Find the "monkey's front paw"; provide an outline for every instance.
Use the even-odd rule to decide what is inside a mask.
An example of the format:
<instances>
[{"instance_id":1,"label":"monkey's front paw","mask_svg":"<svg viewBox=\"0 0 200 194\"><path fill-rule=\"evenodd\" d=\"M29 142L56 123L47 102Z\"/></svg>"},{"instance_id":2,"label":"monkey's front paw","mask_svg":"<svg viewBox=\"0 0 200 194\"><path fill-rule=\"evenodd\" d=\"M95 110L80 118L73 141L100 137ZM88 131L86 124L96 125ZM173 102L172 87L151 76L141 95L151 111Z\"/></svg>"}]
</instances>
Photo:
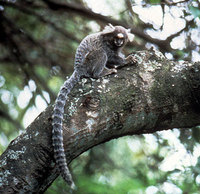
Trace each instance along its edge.
<instances>
[{"instance_id":1,"label":"monkey's front paw","mask_svg":"<svg viewBox=\"0 0 200 194\"><path fill-rule=\"evenodd\" d=\"M117 73L117 69L113 68L114 69L110 69L112 70L111 73Z\"/></svg>"},{"instance_id":2,"label":"monkey's front paw","mask_svg":"<svg viewBox=\"0 0 200 194\"><path fill-rule=\"evenodd\" d=\"M126 57L126 64L134 64L138 63L138 57L135 55L128 55L130 56Z\"/></svg>"},{"instance_id":3,"label":"monkey's front paw","mask_svg":"<svg viewBox=\"0 0 200 194\"><path fill-rule=\"evenodd\" d=\"M117 69L113 68L112 69L108 69L108 71L107 75L112 74L116 74L117 73Z\"/></svg>"},{"instance_id":4,"label":"monkey's front paw","mask_svg":"<svg viewBox=\"0 0 200 194\"><path fill-rule=\"evenodd\" d=\"M104 68L104 69L99 76L100 77L101 77L112 74L116 74L117 72L118 71L114 68L110 69L106 68Z\"/></svg>"}]
</instances>

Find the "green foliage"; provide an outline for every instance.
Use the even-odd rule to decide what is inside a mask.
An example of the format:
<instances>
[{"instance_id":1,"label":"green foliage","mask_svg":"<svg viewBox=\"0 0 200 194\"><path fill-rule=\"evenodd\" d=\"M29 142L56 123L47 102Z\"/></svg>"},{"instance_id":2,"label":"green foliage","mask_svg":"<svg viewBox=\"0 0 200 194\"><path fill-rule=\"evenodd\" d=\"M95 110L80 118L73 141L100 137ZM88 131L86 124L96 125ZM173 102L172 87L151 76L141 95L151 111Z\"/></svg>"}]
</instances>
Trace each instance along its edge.
<instances>
[{"instance_id":1,"label":"green foliage","mask_svg":"<svg viewBox=\"0 0 200 194\"><path fill-rule=\"evenodd\" d=\"M190 6L189 7L189 8L192 14L196 19L197 17L200 18L200 9L198 7Z\"/></svg>"},{"instance_id":2,"label":"green foliage","mask_svg":"<svg viewBox=\"0 0 200 194\"><path fill-rule=\"evenodd\" d=\"M150 3L153 4L157 4L161 2L160 0L150 0Z\"/></svg>"},{"instance_id":3,"label":"green foliage","mask_svg":"<svg viewBox=\"0 0 200 194\"><path fill-rule=\"evenodd\" d=\"M88 194L92 193L99 194L110 193L108 194L117 193L121 194L126 193L146 193L147 190L153 188L157 190L156 194L163 193L167 193L167 190L164 185L168 184L172 187L174 192L180 190L190 193L198 193L199 185L196 181L197 176L199 176L200 162L200 156L196 165L197 166L182 166L182 170L175 168L172 170L161 169L165 159L171 148L170 147L171 142L163 141L161 132L160 134L151 135L134 137L126 137L111 141L105 144L98 146L83 154L78 158L72 162L71 166L73 170L73 174L78 190L73 192L75 194L81 194L83 193ZM69 189L65 182L59 177L48 190L45 194L56 193L63 193L70 190ZM149 138L153 138L155 140L150 142L154 145L149 145ZM164 153L165 157L162 157ZM168 150L163 150L167 148Z\"/></svg>"},{"instance_id":4,"label":"green foliage","mask_svg":"<svg viewBox=\"0 0 200 194\"><path fill-rule=\"evenodd\" d=\"M193 128L192 129L192 138L194 138L196 142L200 143L200 127L195 127Z\"/></svg>"}]
</instances>

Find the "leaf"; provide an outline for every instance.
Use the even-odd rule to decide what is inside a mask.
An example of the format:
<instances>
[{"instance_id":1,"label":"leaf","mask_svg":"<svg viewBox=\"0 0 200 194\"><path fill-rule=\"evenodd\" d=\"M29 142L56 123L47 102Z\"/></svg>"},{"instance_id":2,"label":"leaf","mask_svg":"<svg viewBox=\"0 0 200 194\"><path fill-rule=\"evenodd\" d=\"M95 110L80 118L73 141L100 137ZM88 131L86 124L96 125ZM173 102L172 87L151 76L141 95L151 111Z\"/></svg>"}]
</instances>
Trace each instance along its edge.
<instances>
[{"instance_id":1,"label":"leaf","mask_svg":"<svg viewBox=\"0 0 200 194\"><path fill-rule=\"evenodd\" d=\"M160 0L150 0L150 3L153 4L159 4L160 2Z\"/></svg>"},{"instance_id":2,"label":"leaf","mask_svg":"<svg viewBox=\"0 0 200 194\"><path fill-rule=\"evenodd\" d=\"M200 12L199 8L193 6L189 6L189 8L191 12L194 17L195 18L199 17L200 19Z\"/></svg>"},{"instance_id":3,"label":"leaf","mask_svg":"<svg viewBox=\"0 0 200 194\"><path fill-rule=\"evenodd\" d=\"M193 127L192 130L192 135L196 142L200 142L200 128L198 127Z\"/></svg>"}]
</instances>

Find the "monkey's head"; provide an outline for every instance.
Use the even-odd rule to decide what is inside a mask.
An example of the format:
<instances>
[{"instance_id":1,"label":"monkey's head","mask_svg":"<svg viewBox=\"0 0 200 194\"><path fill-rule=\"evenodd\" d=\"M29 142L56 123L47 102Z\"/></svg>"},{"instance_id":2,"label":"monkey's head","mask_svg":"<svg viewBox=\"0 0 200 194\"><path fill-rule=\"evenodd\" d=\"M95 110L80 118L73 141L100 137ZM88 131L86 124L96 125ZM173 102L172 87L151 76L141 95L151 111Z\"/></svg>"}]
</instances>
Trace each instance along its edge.
<instances>
[{"instance_id":1,"label":"monkey's head","mask_svg":"<svg viewBox=\"0 0 200 194\"><path fill-rule=\"evenodd\" d=\"M103 33L104 39L106 40L107 44L113 48L117 49L122 47L125 46L128 41L132 42L133 38L134 35L130 33L130 29L125 29L124 27L120 26L113 26L110 24L104 28Z\"/></svg>"}]
</instances>

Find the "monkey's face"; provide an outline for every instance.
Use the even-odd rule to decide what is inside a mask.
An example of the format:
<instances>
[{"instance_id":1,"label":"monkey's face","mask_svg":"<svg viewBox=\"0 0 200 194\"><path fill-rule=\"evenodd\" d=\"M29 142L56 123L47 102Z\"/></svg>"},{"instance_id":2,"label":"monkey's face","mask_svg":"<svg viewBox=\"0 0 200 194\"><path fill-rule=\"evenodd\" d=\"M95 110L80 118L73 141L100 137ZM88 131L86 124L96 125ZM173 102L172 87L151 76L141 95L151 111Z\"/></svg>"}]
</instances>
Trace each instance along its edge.
<instances>
[{"instance_id":1,"label":"monkey's face","mask_svg":"<svg viewBox=\"0 0 200 194\"><path fill-rule=\"evenodd\" d=\"M102 33L104 43L105 41L107 46L108 45L112 50L117 50L125 46L128 41L132 41L130 39L130 35L134 36L130 33L130 29L125 29L124 27L120 26L112 26L110 23L109 25L105 27Z\"/></svg>"},{"instance_id":2,"label":"monkey's face","mask_svg":"<svg viewBox=\"0 0 200 194\"><path fill-rule=\"evenodd\" d=\"M114 37L113 42L115 46L120 47L124 46L125 42L126 44L126 39L124 34L122 33L116 33L118 34Z\"/></svg>"}]
</instances>

